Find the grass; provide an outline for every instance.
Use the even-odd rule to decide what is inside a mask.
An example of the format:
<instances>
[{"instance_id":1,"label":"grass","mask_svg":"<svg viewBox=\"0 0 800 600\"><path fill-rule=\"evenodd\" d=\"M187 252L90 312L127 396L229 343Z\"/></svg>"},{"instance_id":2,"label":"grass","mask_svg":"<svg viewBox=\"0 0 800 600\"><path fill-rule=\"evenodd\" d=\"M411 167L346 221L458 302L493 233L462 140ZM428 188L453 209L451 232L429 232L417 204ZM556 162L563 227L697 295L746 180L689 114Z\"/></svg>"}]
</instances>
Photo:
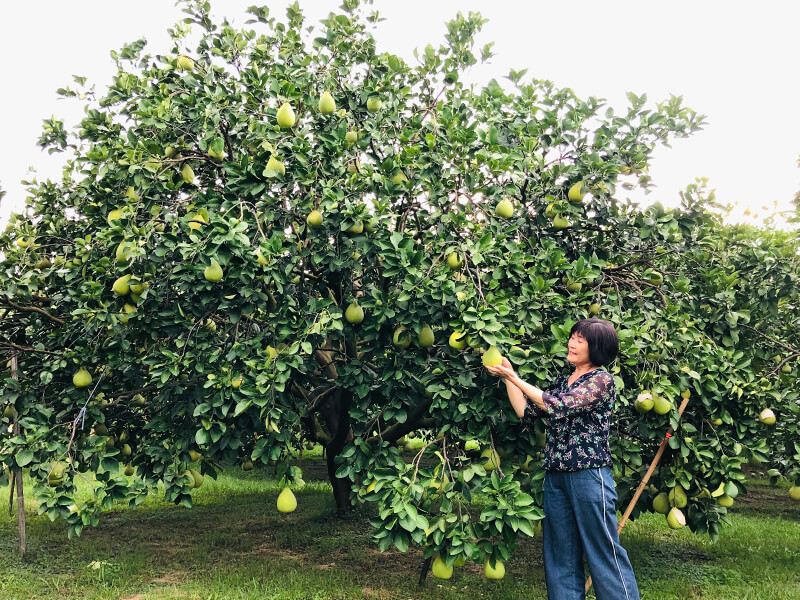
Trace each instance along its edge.
<instances>
[{"instance_id":1,"label":"grass","mask_svg":"<svg viewBox=\"0 0 800 600\"><path fill-rule=\"evenodd\" d=\"M16 519L7 512L8 488L0 488L0 600L93 599L160 600L168 599L233 600L298 599L445 600L471 598L546 599L539 537L523 540L507 566L507 578L496 583L484 579L481 566L471 564L457 569L451 581L429 579L424 587L417 586L422 550L380 553L370 541L369 504L345 518L336 517L329 485L323 480L324 468L310 459L303 468L310 482L298 493L299 509L287 516L276 512L277 482L265 471L230 470L195 492L195 507L189 510L166 503L154 495L137 509L118 509L105 513L98 527L86 529L81 537L68 542L65 524L36 516L33 499L28 500L28 554L24 560L19 559ZM633 563L644 599L696 599L779 600L800 598L800 504L790 502L786 489L769 487L765 481L753 481L748 496L739 498L731 511L733 524L716 544L687 530L670 531L661 515L649 515L629 524L621 536Z\"/></svg>"}]
</instances>

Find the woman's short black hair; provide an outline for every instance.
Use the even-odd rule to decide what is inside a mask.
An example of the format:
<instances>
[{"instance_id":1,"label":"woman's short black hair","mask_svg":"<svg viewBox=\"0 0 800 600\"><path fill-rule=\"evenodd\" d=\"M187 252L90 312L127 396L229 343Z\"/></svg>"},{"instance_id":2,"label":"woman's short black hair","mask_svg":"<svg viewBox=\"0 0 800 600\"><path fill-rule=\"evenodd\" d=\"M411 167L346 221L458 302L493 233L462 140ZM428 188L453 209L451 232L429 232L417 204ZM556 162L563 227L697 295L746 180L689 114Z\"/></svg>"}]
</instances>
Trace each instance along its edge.
<instances>
[{"instance_id":1,"label":"woman's short black hair","mask_svg":"<svg viewBox=\"0 0 800 600\"><path fill-rule=\"evenodd\" d=\"M604 366L610 363L616 358L619 348L619 342L617 333L613 325L608 321L597 318L589 318L578 321L572 328L570 332L570 337L576 333L580 334L587 342L589 350L589 359L594 366Z\"/></svg>"}]
</instances>

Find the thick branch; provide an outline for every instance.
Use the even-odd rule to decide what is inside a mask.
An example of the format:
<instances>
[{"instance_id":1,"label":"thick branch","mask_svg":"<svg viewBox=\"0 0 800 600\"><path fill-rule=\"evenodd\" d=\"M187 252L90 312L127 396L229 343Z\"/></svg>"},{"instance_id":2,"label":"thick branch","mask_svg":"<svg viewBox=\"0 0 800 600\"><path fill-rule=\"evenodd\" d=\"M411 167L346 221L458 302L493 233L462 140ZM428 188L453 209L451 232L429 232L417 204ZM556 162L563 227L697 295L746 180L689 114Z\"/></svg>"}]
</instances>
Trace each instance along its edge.
<instances>
[{"instance_id":1,"label":"thick branch","mask_svg":"<svg viewBox=\"0 0 800 600\"><path fill-rule=\"evenodd\" d=\"M4 300L8 305L19 311L26 312L35 312L41 314L47 318L61 325L66 324L63 320L52 315L40 308L36 307L25 307L17 304L9 300Z\"/></svg>"}]
</instances>

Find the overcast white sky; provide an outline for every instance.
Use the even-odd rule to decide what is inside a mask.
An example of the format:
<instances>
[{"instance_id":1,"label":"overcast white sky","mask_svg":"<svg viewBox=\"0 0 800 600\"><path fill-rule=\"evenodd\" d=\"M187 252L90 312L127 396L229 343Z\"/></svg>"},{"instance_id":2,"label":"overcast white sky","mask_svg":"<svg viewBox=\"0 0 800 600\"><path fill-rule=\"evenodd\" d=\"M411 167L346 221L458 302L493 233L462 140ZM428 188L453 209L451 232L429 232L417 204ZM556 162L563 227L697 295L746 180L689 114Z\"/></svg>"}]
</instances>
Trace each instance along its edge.
<instances>
[{"instance_id":1,"label":"overcast white sky","mask_svg":"<svg viewBox=\"0 0 800 600\"><path fill-rule=\"evenodd\" d=\"M680 191L697 176L708 176L720 202L739 204L736 215L748 207L760 214L764 204L785 209L800 186L800 79L797 75L797 43L800 2L780 0L755 3L712 1L564 0L543 2L538 0L375 0L374 6L386 19L376 31L379 47L413 61L412 49L442 42L445 23L459 11L480 11L489 21L479 38L480 44L495 41L492 63L474 69L469 80L483 82L506 75L509 69L529 68L528 76L548 79L583 96L605 97L613 107L625 108L625 92L646 93L653 102L668 98L669 94L683 95L686 103L709 118L705 130L658 153L651 173L658 188L650 197L674 205ZM25 190L20 183L34 167L40 178L57 177L63 157L44 154L36 146L42 120L54 114L74 125L82 116L78 102L58 100L54 90L72 83L72 74L86 76L100 88L110 81L114 68L108 51L145 36L150 53L165 52L171 47L166 30L183 16L171 0L85 0L65 2L57 0L0 0L0 184L8 193L0 206L0 226L24 204ZM287 0L263 2L256 0L211 0L214 12L244 26L244 7L264 3L283 21ZM341 4L335 0L302 0L301 5L313 25Z\"/></svg>"}]
</instances>

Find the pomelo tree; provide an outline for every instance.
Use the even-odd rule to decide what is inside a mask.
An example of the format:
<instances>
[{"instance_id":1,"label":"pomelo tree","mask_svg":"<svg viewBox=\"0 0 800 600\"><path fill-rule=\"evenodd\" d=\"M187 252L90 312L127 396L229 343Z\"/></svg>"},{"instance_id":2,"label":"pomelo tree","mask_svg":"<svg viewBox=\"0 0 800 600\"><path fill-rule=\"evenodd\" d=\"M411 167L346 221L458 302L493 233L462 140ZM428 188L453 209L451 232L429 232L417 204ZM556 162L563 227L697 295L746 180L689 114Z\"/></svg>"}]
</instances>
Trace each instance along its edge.
<instances>
[{"instance_id":1,"label":"pomelo tree","mask_svg":"<svg viewBox=\"0 0 800 600\"><path fill-rule=\"evenodd\" d=\"M565 369L566 338L573 322L594 313L615 323L621 334L621 358L612 366L619 392L613 445L621 498L630 497L670 424L677 433L636 512L650 509L653 497L681 487L689 527L717 537L727 510L717 499L745 492L742 464L751 458L774 462L780 476L798 477L797 327L798 241L788 234L722 224L722 211L701 181L688 187L678 208L640 208L623 197L628 189L653 185L647 172L654 147L698 131L704 120L675 97L654 105L632 93L623 112L517 71L481 87L463 84L464 71L491 56L491 46L474 47L482 16L461 14L447 24L444 44L418 50L416 65L377 50L370 28L379 16L352 0L310 31L297 4L280 20L256 6L246 29L212 21L206 2L186 2L187 19L172 29L173 48L150 55L141 39L112 54L119 71L103 95L76 78L79 88L60 90L65 97L85 96L86 116L71 132L56 118L45 121L41 147L67 155L61 181L30 182L28 205L1 236L0 349L19 360L18 382L4 372L0 459L8 471L30 469L44 514L68 521L71 535L98 522L99 512L119 501L135 505L161 483L167 500L189 506L197 473L214 477L222 466L274 463L290 483L302 478L289 456L309 442L323 444L337 510L347 510L355 500L376 501L375 538L381 549L418 544L450 565L459 558L506 560L520 533L531 536L541 513L543 423L526 430L509 409L504 390L482 367L481 354L493 345L509 358L525 379L544 385ZM643 392L657 397L663 414L636 412L633 401ZM75 504L75 482L84 479L95 489L91 501ZM762 424L757 416L768 406L778 415L775 427ZM418 453L401 453L398 445L415 435ZM682 419L677 413L681 393L692 395ZM477 496L484 499L480 516L469 508ZM15 419L21 434L5 430Z\"/></svg>"}]
</instances>

